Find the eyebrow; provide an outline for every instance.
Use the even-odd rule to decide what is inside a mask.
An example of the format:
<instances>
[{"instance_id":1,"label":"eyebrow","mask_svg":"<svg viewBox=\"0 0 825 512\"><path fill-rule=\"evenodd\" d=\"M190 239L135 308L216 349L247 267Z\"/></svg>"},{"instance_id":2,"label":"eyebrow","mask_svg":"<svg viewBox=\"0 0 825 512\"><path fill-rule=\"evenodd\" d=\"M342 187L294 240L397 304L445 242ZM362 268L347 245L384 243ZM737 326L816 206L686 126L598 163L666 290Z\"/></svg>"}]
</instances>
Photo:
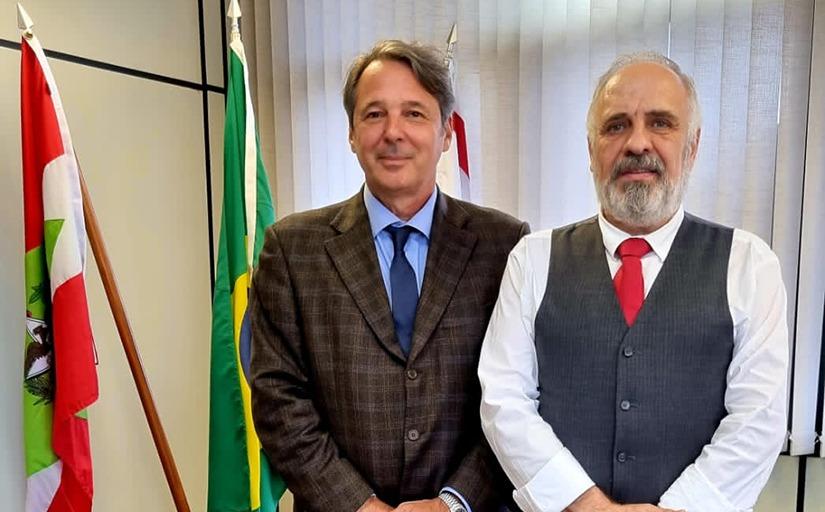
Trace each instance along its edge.
<instances>
[{"instance_id":1,"label":"eyebrow","mask_svg":"<svg viewBox=\"0 0 825 512\"><path fill-rule=\"evenodd\" d=\"M673 112L666 110L653 110L645 113L645 118L664 118L674 122L678 122L678 117ZM631 116L624 112L620 112L612 115L605 120L601 125L604 126L616 121L627 119Z\"/></svg>"},{"instance_id":2,"label":"eyebrow","mask_svg":"<svg viewBox=\"0 0 825 512\"><path fill-rule=\"evenodd\" d=\"M403 108L417 108L422 110L426 110L427 108L425 104L419 101L415 100L407 101L401 103ZM361 107L360 111L364 111L374 107L386 108L386 103L381 100L374 100L365 105Z\"/></svg>"},{"instance_id":3,"label":"eyebrow","mask_svg":"<svg viewBox=\"0 0 825 512\"><path fill-rule=\"evenodd\" d=\"M645 116L647 119L652 117L657 118L664 118L674 122L678 121L678 117L670 111L664 110L654 110L646 113Z\"/></svg>"},{"instance_id":4,"label":"eyebrow","mask_svg":"<svg viewBox=\"0 0 825 512\"><path fill-rule=\"evenodd\" d=\"M414 101L410 101L402 102L402 106L406 108L412 108L410 107L418 108L424 110L427 108L425 104L421 102L413 100Z\"/></svg>"},{"instance_id":5,"label":"eyebrow","mask_svg":"<svg viewBox=\"0 0 825 512\"><path fill-rule=\"evenodd\" d=\"M379 107L383 108L384 106L384 101L374 100L365 105L364 105L359 109L357 110L362 112L374 107Z\"/></svg>"}]
</instances>

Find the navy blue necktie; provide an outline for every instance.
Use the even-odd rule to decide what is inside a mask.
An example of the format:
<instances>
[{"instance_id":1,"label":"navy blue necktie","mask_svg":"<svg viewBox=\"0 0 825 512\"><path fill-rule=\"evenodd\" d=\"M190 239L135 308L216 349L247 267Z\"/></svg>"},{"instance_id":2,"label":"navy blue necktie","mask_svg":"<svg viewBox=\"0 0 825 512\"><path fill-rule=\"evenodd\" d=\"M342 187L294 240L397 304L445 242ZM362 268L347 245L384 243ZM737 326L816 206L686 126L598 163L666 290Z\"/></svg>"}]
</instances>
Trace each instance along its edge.
<instances>
[{"instance_id":1,"label":"navy blue necktie","mask_svg":"<svg viewBox=\"0 0 825 512\"><path fill-rule=\"evenodd\" d=\"M398 228L390 226L386 228L392 238L394 249L394 254L390 269L390 282L392 294L392 312L397 339L404 354L408 356L411 348L413 330L417 306L418 297L417 280L413 269L405 255L404 248L408 239L414 228L407 226Z\"/></svg>"}]
</instances>

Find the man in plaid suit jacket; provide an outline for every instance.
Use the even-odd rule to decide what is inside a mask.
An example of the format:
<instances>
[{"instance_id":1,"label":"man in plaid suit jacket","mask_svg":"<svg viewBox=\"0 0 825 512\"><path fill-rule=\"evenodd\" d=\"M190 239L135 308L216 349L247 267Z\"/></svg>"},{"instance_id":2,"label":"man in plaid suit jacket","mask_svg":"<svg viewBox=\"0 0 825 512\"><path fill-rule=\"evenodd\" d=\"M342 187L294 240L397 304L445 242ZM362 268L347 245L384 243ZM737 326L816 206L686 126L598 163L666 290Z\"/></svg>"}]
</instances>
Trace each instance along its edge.
<instances>
[{"instance_id":1,"label":"man in plaid suit jacket","mask_svg":"<svg viewBox=\"0 0 825 512\"><path fill-rule=\"evenodd\" d=\"M343 203L286 217L268 229L250 297L252 330L251 388L255 425L267 456L295 495L296 510L331 511L418 511L498 510L506 481L481 434L479 419L480 390L476 375L480 348L509 251L530 227L500 212L450 198L435 187L436 165L441 152L448 149L453 131L449 120L454 100L444 59L433 48L385 40L357 59L350 70L343 98L350 122L350 143L365 173L365 188ZM413 227L404 250L420 289L409 347L400 345L391 308L390 277L394 250L387 228Z\"/></svg>"}]
</instances>

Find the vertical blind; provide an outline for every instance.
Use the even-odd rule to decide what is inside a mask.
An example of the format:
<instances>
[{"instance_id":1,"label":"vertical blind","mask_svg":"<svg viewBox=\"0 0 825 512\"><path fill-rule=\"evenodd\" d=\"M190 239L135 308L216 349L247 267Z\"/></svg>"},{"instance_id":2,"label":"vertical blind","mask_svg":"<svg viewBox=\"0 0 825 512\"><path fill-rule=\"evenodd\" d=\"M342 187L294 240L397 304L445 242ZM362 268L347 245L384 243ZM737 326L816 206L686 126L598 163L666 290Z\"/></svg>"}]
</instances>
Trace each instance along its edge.
<instances>
[{"instance_id":1,"label":"vertical blind","mask_svg":"<svg viewBox=\"0 0 825 512\"><path fill-rule=\"evenodd\" d=\"M700 148L685 202L687 210L712 220L752 231L771 244L780 259L788 293L791 361L789 397L789 453L814 454L822 424L822 345L825 290L825 8L812 0L378 0L250 0L242 2L244 38L247 42L264 159L271 174L278 217L344 199L357 191L364 177L347 143L348 124L341 102L341 89L349 61L383 37L416 40L444 47L453 22L458 24L456 54L458 92L467 131L472 200L528 220L535 230L558 226L592 215L597 209L587 153L585 118L594 83L618 54L651 49L675 59L696 81L703 118Z\"/></svg>"}]
</instances>

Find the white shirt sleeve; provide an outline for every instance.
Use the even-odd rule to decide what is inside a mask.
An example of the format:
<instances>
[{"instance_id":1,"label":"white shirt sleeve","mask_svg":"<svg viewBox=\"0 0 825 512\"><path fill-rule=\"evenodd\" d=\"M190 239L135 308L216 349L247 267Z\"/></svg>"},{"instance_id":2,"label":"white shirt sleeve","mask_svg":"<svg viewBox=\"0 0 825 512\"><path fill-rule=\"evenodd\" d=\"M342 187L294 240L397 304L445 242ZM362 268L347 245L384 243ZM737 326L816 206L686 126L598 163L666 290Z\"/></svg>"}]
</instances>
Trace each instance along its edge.
<instances>
[{"instance_id":1,"label":"white shirt sleeve","mask_svg":"<svg viewBox=\"0 0 825 512\"><path fill-rule=\"evenodd\" d=\"M711 439L694 463L687 467L661 498L660 506L689 512L746 511L752 508L769 477L784 440L786 428L786 380L788 360L788 337L786 317L786 296L778 260L768 246L757 236L735 229L728 269L728 299L734 325L734 345L732 361L728 370L725 403L727 412Z\"/></svg>"},{"instance_id":2,"label":"white shirt sleeve","mask_svg":"<svg viewBox=\"0 0 825 512\"><path fill-rule=\"evenodd\" d=\"M539 232L522 239L510 255L495 308L491 318L482 348L478 372L482 389L481 416L482 428L505 472L515 487L514 500L526 512L546 512L561 511L594 484L581 466L556 436L551 426L542 419L538 412L538 373L533 329L537 309L546 286L549 258L550 232Z\"/></svg>"}]
</instances>

